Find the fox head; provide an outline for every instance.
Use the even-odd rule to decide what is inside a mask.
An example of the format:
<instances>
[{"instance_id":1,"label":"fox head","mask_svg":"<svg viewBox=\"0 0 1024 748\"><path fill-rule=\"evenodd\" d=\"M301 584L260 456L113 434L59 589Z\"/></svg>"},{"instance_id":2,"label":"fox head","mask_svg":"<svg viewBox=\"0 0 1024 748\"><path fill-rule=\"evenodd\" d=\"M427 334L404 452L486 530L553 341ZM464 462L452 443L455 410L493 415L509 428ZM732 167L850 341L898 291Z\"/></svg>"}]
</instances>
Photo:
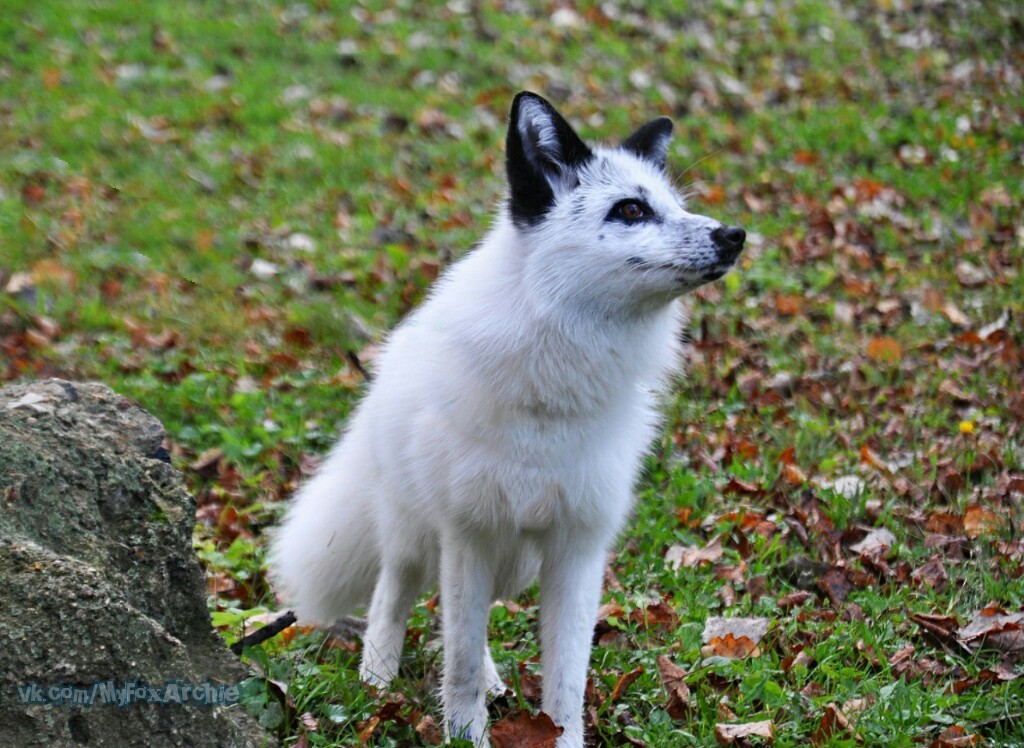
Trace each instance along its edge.
<instances>
[{"instance_id":1,"label":"fox head","mask_svg":"<svg viewBox=\"0 0 1024 748\"><path fill-rule=\"evenodd\" d=\"M511 110L506 146L510 216L526 250L525 267L532 286L567 302L638 311L660 307L684 293L723 276L736 262L745 241L745 230L687 211L684 200L665 175L665 163L673 126L671 120L662 116L645 124L616 147L589 147L545 98L524 91L515 97Z\"/></svg>"}]
</instances>

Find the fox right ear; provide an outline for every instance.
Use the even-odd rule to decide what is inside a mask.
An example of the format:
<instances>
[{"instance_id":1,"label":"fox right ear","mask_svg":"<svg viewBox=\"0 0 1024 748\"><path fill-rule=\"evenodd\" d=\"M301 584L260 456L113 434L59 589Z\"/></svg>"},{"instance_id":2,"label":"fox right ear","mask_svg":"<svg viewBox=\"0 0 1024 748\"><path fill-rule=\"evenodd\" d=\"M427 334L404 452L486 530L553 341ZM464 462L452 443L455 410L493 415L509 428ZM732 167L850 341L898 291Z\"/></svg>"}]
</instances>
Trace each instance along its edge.
<instances>
[{"instance_id":1,"label":"fox right ear","mask_svg":"<svg viewBox=\"0 0 1024 748\"><path fill-rule=\"evenodd\" d=\"M641 158L653 162L660 168L664 169L673 128L673 122L668 117L659 117L643 125L622 143L622 148Z\"/></svg>"},{"instance_id":2,"label":"fox right ear","mask_svg":"<svg viewBox=\"0 0 1024 748\"><path fill-rule=\"evenodd\" d=\"M521 92L515 97L512 106L506 143L506 163L511 196L512 217L516 224L534 225L542 218L554 203L556 192L576 184L575 170L594 156L568 123L544 98L529 92Z\"/></svg>"}]
</instances>

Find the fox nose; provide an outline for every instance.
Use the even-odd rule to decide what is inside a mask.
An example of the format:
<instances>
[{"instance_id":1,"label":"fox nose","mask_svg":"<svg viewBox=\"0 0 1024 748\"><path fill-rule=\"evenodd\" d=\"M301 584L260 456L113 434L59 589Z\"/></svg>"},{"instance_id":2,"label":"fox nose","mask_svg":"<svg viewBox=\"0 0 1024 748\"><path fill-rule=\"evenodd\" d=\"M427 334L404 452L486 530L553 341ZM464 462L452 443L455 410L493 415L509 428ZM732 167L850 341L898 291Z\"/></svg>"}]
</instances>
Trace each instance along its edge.
<instances>
[{"instance_id":1,"label":"fox nose","mask_svg":"<svg viewBox=\"0 0 1024 748\"><path fill-rule=\"evenodd\" d=\"M734 226L720 226L712 231L710 235L713 242L719 248L722 261L730 261L735 259L742 250L746 235L744 229Z\"/></svg>"}]
</instances>

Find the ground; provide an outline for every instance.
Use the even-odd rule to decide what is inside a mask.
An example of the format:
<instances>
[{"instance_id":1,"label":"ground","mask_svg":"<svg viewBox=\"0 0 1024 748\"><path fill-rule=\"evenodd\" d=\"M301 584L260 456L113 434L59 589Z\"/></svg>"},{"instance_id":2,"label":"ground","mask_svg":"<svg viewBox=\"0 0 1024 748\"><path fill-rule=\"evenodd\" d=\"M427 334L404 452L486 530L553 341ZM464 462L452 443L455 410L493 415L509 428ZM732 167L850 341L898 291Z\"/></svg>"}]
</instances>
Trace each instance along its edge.
<instances>
[{"instance_id":1,"label":"ground","mask_svg":"<svg viewBox=\"0 0 1024 748\"><path fill-rule=\"evenodd\" d=\"M1014 3L733 1L679 3L349 3L197 2L98 3L11 0L0 21L0 379L19 380L48 375L101 379L159 416L172 436L170 450L200 501L196 543L208 570L214 622L233 640L275 606L262 573L263 533L344 422L385 331L420 300L430 281L481 235L502 192L504 118L513 93L528 88L550 97L588 139L618 138L652 116L669 115L678 125L668 164L696 210L747 228L744 266L694 298L691 370L676 383L664 428L640 481L637 513L610 563L588 707L598 744L707 745L713 740L788 745L1024 745L1024 680L1021 667L1024 367L1021 332L1024 183L1024 22ZM346 637L294 631L248 652L267 679L250 683L250 708L291 743L407 745L432 739L424 715L436 717L436 611L424 600L410 625L407 666L392 695L379 698L357 685L354 646ZM536 703L536 594L494 608L491 638L514 693L493 709L515 735L511 714ZM741 723L774 737L731 737Z\"/></svg>"}]
</instances>

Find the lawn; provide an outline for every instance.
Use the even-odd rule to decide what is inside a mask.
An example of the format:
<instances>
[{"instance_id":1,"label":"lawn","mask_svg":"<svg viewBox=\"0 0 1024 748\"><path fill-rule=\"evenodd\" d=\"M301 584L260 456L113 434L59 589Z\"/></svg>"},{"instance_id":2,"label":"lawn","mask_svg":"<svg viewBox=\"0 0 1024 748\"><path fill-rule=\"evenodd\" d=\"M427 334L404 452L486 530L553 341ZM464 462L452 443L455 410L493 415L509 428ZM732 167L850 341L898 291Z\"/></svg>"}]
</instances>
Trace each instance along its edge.
<instances>
[{"instance_id":1,"label":"lawn","mask_svg":"<svg viewBox=\"0 0 1024 748\"><path fill-rule=\"evenodd\" d=\"M548 96L588 139L615 139L655 115L670 115L678 126L668 165L696 210L745 227L750 238L741 268L693 298L690 369L676 383L638 489L636 514L610 561L586 708L595 745L959 746L1024 744L1024 433L1024 262L1024 14L1012 3L775 1L540 3L498 0L411 3L7 0L0 18L0 382L47 376L101 380L145 406L168 426L171 453L199 501L195 544L207 571L214 622L231 642L276 613L263 572L263 535L343 425L387 330L420 301L431 280L482 235L502 194L504 122L513 93L526 88ZM246 706L289 745L428 745L436 738L439 610L425 598L409 623L406 662L392 694L374 694L357 682L358 638L294 628L247 653ZM511 735L538 706L537 590L491 609L492 651L512 690L491 709Z\"/></svg>"}]
</instances>

